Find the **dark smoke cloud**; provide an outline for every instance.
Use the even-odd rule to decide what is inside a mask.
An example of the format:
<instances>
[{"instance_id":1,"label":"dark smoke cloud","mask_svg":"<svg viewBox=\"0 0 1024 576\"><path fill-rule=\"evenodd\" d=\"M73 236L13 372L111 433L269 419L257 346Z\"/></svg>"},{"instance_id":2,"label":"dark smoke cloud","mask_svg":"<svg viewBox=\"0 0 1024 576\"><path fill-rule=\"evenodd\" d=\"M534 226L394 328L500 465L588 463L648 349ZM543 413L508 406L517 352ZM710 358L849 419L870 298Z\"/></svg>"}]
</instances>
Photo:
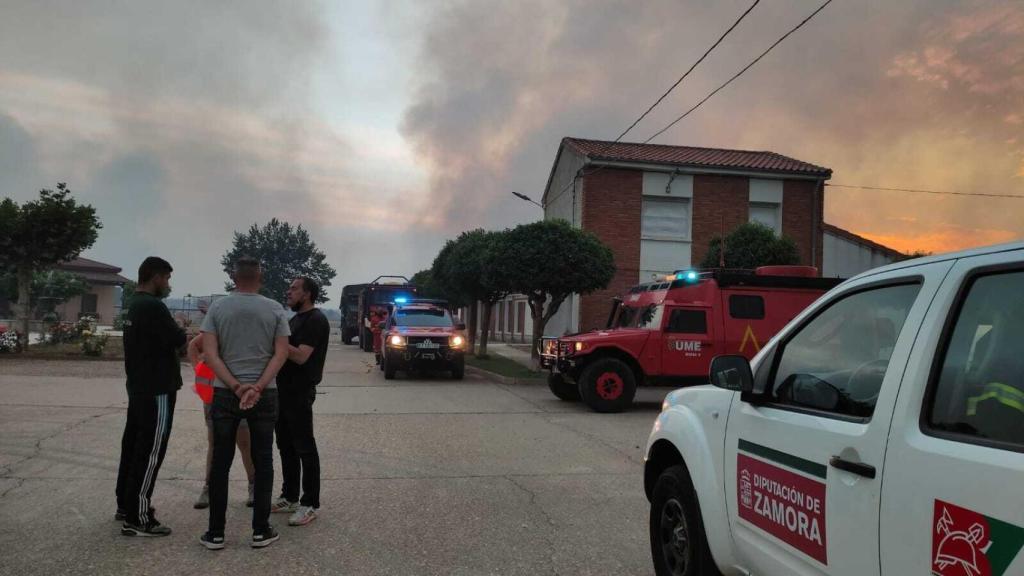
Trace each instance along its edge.
<instances>
[{"instance_id":1,"label":"dark smoke cloud","mask_svg":"<svg viewBox=\"0 0 1024 576\"><path fill-rule=\"evenodd\" d=\"M864 2L835 2L751 71L658 141L666 143L773 150L834 168L836 182L873 185L1024 194L1024 73L1024 6L1017 2L932 0ZM430 16L417 70L418 90L405 116L404 133L430 170L430 200L448 214L443 227L452 230L479 225L495 227L537 216L537 208L515 201L512 189L540 197L559 141L565 135L612 139L669 84L750 4L746 2L665 2L448 2ZM896 248L942 250L1024 236L1024 214L1018 202L829 190L826 216L832 222L892 243ZM735 72L813 8L805 2L763 2L690 79L626 140L643 140Z\"/></svg>"}]
</instances>

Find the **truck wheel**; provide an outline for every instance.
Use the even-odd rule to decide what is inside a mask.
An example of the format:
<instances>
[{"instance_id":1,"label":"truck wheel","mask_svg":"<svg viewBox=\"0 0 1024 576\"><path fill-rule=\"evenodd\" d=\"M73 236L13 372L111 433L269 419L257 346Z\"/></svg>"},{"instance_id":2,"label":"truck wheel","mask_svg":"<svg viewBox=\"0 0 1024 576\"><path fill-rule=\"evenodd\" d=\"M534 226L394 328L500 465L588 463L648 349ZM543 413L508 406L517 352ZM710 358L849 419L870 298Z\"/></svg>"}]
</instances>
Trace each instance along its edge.
<instances>
[{"instance_id":1,"label":"truck wheel","mask_svg":"<svg viewBox=\"0 0 1024 576\"><path fill-rule=\"evenodd\" d=\"M459 361L452 363L451 369L451 373L452 379L457 380L463 380L465 372L465 366L464 359L460 359Z\"/></svg>"},{"instance_id":2,"label":"truck wheel","mask_svg":"<svg viewBox=\"0 0 1024 576\"><path fill-rule=\"evenodd\" d=\"M578 391L585 404L595 411L604 413L624 411L631 405L636 392L636 380L631 368L623 362L614 358L603 358L594 361L583 370L578 381Z\"/></svg>"},{"instance_id":3,"label":"truck wheel","mask_svg":"<svg viewBox=\"0 0 1024 576\"><path fill-rule=\"evenodd\" d=\"M561 374L551 372L547 379L550 390L556 397L564 401L573 402L580 400L580 394L578 386L574 383L567 382Z\"/></svg>"},{"instance_id":4,"label":"truck wheel","mask_svg":"<svg viewBox=\"0 0 1024 576\"><path fill-rule=\"evenodd\" d=\"M696 494L685 466L677 464L663 472L655 485L651 503L649 530L653 562L656 576L721 576L710 553Z\"/></svg>"},{"instance_id":5,"label":"truck wheel","mask_svg":"<svg viewBox=\"0 0 1024 576\"><path fill-rule=\"evenodd\" d=\"M384 373L385 380L393 380L396 375L396 370L392 364L388 361L386 353L382 358L381 367Z\"/></svg>"},{"instance_id":6,"label":"truck wheel","mask_svg":"<svg viewBox=\"0 0 1024 576\"><path fill-rule=\"evenodd\" d=\"M352 345L353 335L350 329L346 328L342 328L342 341L344 345Z\"/></svg>"}]
</instances>

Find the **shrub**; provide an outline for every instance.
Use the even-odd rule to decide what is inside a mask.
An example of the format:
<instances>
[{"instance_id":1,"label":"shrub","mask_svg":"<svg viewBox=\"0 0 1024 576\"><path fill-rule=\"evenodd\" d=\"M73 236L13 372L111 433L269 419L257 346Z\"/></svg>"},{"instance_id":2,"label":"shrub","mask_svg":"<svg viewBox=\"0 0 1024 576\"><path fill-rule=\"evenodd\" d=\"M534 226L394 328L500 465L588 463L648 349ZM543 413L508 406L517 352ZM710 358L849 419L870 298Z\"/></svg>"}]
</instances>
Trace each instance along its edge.
<instances>
[{"instance_id":1,"label":"shrub","mask_svg":"<svg viewBox=\"0 0 1024 576\"><path fill-rule=\"evenodd\" d=\"M82 332L81 347L82 352L87 356L98 357L102 356L108 341L108 334L98 334L87 330Z\"/></svg>"},{"instance_id":2,"label":"shrub","mask_svg":"<svg viewBox=\"0 0 1024 576\"><path fill-rule=\"evenodd\" d=\"M20 333L13 329L9 329L6 327L0 326L0 353L15 353L20 352Z\"/></svg>"},{"instance_id":3,"label":"shrub","mask_svg":"<svg viewBox=\"0 0 1024 576\"><path fill-rule=\"evenodd\" d=\"M61 344L74 342L79 339L80 333L76 328L76 324L67 322L55 322L49 326L47 332L39 336L39 342L55 346Z\"/></svg>"}]
</instances>

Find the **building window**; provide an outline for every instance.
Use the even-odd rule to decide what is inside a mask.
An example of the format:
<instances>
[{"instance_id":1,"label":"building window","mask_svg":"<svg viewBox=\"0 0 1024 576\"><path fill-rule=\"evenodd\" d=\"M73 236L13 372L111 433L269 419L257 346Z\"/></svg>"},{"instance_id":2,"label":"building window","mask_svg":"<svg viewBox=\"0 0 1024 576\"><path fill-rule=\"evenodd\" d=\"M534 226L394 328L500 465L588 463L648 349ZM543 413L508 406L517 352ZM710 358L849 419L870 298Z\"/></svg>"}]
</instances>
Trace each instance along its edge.
<instances>
[{"instance_id":1,"label":"building window","mask_svg":"<svg viewBox=\"0 0 1024 576\"><path fill-rule=\"evenodd\" d=\"M691 205L688 198L658 198L644 197L642 204L640 281L641 283L690 266Z\"/></svg>"},{"instance_id":2,"label":"building window","mask_svg":"<svg viewBox=\"0 0 1024 576\"><path fill-rule=\"evenodd\" d=\"M776 203L758 202L751 202L749 209L749 221L760 223L774 230L776 234L781 234L781 230L780 205Z\"/></svg>"},{"instance_id":3,"label":"building window","mask_svg":"<svg viewBox=\"0 0 1024 576\"><path fill-rule=\"evenodd\" d=\"M84 314L97 315L98 296L92 292L81 296L81 313Z\"/></svg>"},{"instance_id":4,"label":"building window","mask_svg":"<svg viewBox=\"0 0 1024 576\"><path fill-rule=\"evenodd\" d=\"M659 240L690 241L690 204L688 200L682 199L664 199L644 198L642 206L642 238Z\"/></svg>"}]
</instances>

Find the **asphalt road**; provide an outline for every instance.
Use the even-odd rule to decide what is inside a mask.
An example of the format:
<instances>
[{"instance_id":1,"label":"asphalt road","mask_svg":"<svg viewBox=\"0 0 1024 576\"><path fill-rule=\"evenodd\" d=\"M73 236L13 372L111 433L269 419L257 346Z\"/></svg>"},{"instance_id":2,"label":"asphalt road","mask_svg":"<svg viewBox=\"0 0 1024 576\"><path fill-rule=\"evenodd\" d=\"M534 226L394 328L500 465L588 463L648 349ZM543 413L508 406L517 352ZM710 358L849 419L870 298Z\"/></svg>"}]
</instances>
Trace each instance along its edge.
<instances>
[{"instance_id":1,"label":"asphalt road","mask_svg":"<svg viewBox=\"0 0 1024 576\"><path fill-rule=\"evenodd\" d=\"M175 531L165 539L136 539L119 536L113 493L126 405L122 365L116 362L40 362L0 359L0 573L21 576L59 574L525 574L650 574L646 502L642 487L642 448L666 389L641 390L633 412L603 416L553 398L545 386L504 385L474 376L456 384L443 378L385 380L372 364L372 357L352 347L331 347L326 372L314 410L323 470L321 518L305 528L289 528L283 516L271 519L282 533L281 541L262 551L248 548L250 513L244 506L245 480L241 462L235 461L225 551L209 552L196 542L206 525L207 513L191 508L202 484L206 437L199 400L187 387L180 392L168 453L153 496L160 520Z\"/></svg>"}]
</instances>

